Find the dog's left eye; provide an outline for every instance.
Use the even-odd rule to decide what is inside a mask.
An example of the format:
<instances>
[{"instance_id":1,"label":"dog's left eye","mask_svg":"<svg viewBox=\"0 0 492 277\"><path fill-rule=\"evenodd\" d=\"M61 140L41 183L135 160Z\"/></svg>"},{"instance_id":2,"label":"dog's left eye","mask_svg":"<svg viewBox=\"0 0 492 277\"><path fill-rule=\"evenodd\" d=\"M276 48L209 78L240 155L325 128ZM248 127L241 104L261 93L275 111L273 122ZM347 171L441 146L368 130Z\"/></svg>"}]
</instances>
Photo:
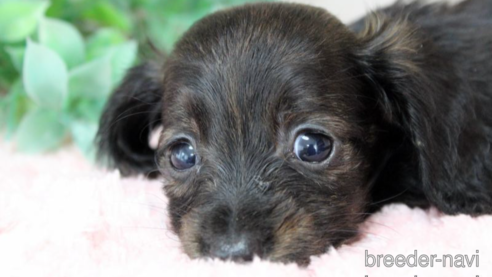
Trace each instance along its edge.
<instances>
[{"instance_id":1,"label":"dog's left eye","mask_svg":"<svg viewBox=\"0 0 492 277\"><path fill-rule=\"evenodd\" d=\"M190 168L194 166L196 162L196 155L194 147L190 143L186 142L180 142L171 147L171 153L171 158L170 158L172 166L178 170L185 170Z\"/></svg>"},{"instance_id":2,"label":"dog's left eye","mask_svg":"<svg viewBox=\"0 0 492 277\"><path fill-rule=\"evenodd\" d=\"M322 134L307 132L299 135L296 139L294 145L294 152L298 159L305 162L315 163L319 163L324 161L329 157L332 150L333 145L332 140L327 136Z\"/></svg>"}]
</instances>

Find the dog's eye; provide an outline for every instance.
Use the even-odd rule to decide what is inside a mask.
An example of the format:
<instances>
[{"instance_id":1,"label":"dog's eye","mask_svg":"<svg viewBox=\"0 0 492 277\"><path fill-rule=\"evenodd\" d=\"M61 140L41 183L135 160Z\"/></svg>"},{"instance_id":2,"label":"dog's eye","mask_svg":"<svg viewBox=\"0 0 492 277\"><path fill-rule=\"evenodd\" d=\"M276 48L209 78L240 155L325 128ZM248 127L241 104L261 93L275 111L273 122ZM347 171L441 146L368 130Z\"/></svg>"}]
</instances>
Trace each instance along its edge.
<instances>
[{"instance_id":1,"label":"dog's eye","mask_svg":"<svg viewBox=\"0 0 492 277\"><path fill-rule=\"evenodd\" d=\"M170 160L173 167L179 170L185 170L190 168L194 166L196 162L196 155L194 147L190 143L186 142L179 142L171 147L171 156Z\"/></svg>"},{"instance_id":2,"label":"dog's eye","mask_svg":"<svg viewBox=\"0 0 492 277\"><path fill-rule=\"evenodd\" d=\"M325 160L329 157L332 150L333 144L331 139L325 135L311 132L307 132L301 134L296 138L294 146L294 152L298 159L305 162L315 163L319 163Z\"/></svg>"}]
</instances>

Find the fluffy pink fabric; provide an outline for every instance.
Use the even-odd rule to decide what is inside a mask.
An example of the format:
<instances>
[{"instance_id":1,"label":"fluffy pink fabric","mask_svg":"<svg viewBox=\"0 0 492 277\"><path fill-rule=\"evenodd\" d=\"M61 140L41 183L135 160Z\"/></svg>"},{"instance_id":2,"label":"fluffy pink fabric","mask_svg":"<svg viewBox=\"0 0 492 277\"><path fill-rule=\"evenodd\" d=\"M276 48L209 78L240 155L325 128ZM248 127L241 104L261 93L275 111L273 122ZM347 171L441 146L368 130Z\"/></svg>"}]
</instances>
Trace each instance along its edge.
<instances>
[{"instance_id":1,"label":"fluffy pink fabric","mask_svg":"<svg viewBox=\"0 0 492 277\"><path fill-rule=\"evenodd\" d=\"M121 179L117 172L107 172L94 168L86 162L76 150L68 148L53 154L42 156L28 156L13 152L7 145L0 145L0 276L238 276L258 277L263 276L416 276L492 276L492 217L445 216L433 209L429 210L411 209L403 205L392 205L368 219L366 224L361 227L362 237L355 243L336 249L330 249L327 254L313 258L308 268L300 268L293 264L287 265L277 264L256 260L252 264L242 265L227 262L190 260L182 251L178 239L168 227L168 218L166 212L166 199L161 190L161 183L140 178ZM458 268L437 263L432 267L386 267L382 264L378 267L366 267L365 249L370 254L403 254L407 256L414 253L431 255L456 254L478 255L479 263L474 260L472 267Z\"/></svg>"}]
</instances>

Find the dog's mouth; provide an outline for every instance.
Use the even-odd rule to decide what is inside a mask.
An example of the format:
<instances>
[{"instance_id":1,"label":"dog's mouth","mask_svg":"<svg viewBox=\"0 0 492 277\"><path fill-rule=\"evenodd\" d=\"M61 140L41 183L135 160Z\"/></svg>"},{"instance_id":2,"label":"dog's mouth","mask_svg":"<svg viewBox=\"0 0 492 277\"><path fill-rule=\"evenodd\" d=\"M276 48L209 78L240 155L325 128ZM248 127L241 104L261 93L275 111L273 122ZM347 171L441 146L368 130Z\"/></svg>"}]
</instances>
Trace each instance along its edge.
<instances>
[{"instance_id":1,"label":"dog's mouth","mask_svg":"<svg viewBox=\"0 0 492 277\"><path fill-rule=\"evenodd\" d=\"M230 214L219 212L205 214L201 211L193 210L182 217L180 229L178 233L185 252L192 258L217 259L242 263L250 262L257 258L274 262L289 263L294 262L302 266L308 265L312 255L319 255L325 252L329 246L337 244L346 239L353 236L357 231L353 229L349 236L345 233L330 232L317 225L316 216L290 202L286 201L272 210L269 215L261 212L245 214Z\"/></svg>"}]
</instances>

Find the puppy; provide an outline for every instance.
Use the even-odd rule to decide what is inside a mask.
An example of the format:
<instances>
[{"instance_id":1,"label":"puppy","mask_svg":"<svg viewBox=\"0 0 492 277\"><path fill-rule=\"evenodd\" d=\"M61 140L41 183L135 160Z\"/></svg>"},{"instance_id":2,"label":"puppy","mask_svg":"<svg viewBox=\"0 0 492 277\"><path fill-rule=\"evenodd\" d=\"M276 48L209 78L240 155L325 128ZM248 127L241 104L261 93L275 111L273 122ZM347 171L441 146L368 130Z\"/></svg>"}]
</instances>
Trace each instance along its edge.
<instances>
[{"instance_id":1,"label":"puppy","mask_svg":"<svg viewBox=\"0 0 492 277\"><path fill-rule=\"evenodd\" d=\"M202 19L185 33L164 63L149 62L131 69L122 83L109 100L101 118L98 143L101 156L107 156L123 175L143 174L165 180L164 190L168 197L173 230L179 235L185 252L192 258L208 257L237 261L249 261L255 256L272 261L308 263L310 256L324 253L329 246L338 246L356 238L358 226L368 214L387 203L400 202L419 207L435 206L447 215L460 213L478 215L492 212L492 2L488 0L468 0L454 6L444 4L398 3L348 27L322 9L298 4L276 3L252 4L217 12ZM157 149L149 147L148 136L159 126L163 126Z\"/></svg>"}]
</instances>

